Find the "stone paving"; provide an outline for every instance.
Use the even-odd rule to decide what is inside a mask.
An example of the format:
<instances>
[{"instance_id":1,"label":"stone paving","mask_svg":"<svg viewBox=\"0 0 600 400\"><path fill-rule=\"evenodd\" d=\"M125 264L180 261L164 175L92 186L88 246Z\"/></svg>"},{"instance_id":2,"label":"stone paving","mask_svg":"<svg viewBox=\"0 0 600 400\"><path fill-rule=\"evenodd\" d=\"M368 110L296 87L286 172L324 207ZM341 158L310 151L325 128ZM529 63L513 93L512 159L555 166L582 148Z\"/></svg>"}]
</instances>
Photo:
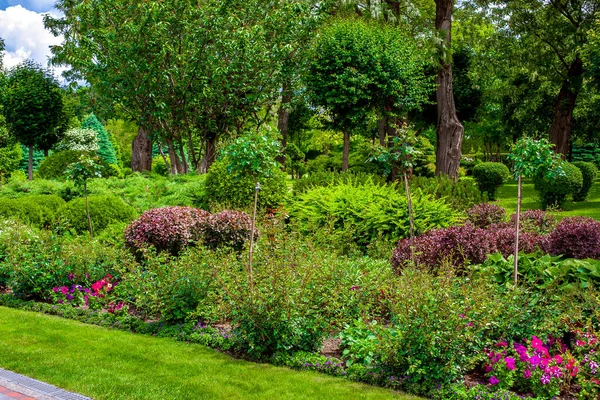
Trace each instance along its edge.
<instances>
[{"instance_id":1,"label":"stone paving","mask_svg":"<svg viewBox=\"0 0 600 400\"><path fill-rule=\"evenodd\" d=\"M68 392L57 387L10 371L6 370L0 368L0 400L91 400L91 399L76 393Z\"/></svg>"}]
</instances>

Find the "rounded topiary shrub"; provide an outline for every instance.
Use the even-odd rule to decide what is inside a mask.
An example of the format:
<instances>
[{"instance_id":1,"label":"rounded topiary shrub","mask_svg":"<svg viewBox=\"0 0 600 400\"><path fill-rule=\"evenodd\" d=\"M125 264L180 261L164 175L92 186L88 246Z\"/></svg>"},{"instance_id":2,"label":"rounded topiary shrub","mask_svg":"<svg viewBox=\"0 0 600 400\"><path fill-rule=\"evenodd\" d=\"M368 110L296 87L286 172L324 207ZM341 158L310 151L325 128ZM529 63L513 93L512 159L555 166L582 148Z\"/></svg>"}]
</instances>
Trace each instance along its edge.
<instances>
[{"instance_id":1,"label":"rounded topiary shrub","mask_svg":"<svg viewBox=\"0 0 600 400\"><path fill-rule=\"evenodd\" d=\"M227 246L237 250L241 250L246 242L250 239L251 227L251 219L249 215L243 212L237 211L226 210L209 216L205 232L205 244L209 247L215 248ZM258 233L255 228L255 238Z\"/></svg>"},{"instance_id":2,"label":"rounded topiary shrub","mask_svg":"<svg viewBox=\"0 0 600 400\"><path fill-rule=\"evenodd\" d=\"M203 210L191 207L161 207L144 212L139 218L129 225L125 231L125 240L128 247L136 251L151 245L160 251L167 251L174 255L178 254L182 249L201 241L207 224L207 220L210 214Z\"/></svg>"},{"instance_id":3,"label":"rounded topiary shrub","mask_svg":"<svg viewBox=\"0 0 600 400\"><path fill-rule=\"evenodd\" d=\"M94 232L99 232L111 224L122 222L129 222L136 218L136 213L134 209L119 198L112 196L95 196L93 195L88 197L91 220ZM88 232L85 202L85 198L77 198L67 203L57 211L61 221L66 227L74 229L78 233Z\"/></svg>"},{"instance_id":4,"label":"rounded topiary shrub","mask_svg":"<svg viewBox=\"0 0 600 400\"><path fill-rule=\"evenodd\" d=\"M22 198L0 198L0 217L7 218L14 218L26 224L42 228L47 221L47 212L45 208L33 201L24 197Z\"/></svg>"},{"instance_id":5,"label":"rounded topiary shrub","mask_svg":"<svg viewBox=\"0 0 600 400\"><path fill-rule=\"evenodd\" d=\"M66 179L65 172L69 165L78 161L82 152L73 150L64 150L51 154L42 161L38 169L38 176L44 179L53 179L64 180Z\"/></svg>"},{"instance_id":6,"label":"rounded topiary shrub","mask_svg":"<svg viewBox=\"0 0 600 400\"><path fill-rule=\"evenodd\" d=\"M583 175L579 168L572 164L567 162L562 162L560 165L562 172L554 177L549 179L541 175L534 178L534 186L538 193L543 210L549 207L561 207L566 201L568 195L572 195L581 191L583 184Z\"/></svg>"},{"instance_id":7,"label":"rounded topiary shrub","mask_svg":"<svg viewBox=\"0 0 600 400\"><path fill-rule=\"evenodd\" d=\"M506 210L498 205L487 203L482 203L474 206L467 210L467 215L470 222L474 225L480 228L484 228L490 226L490 225L499 223L503 221L506 215Z\"/></svg>"},{"instance_id":8,"label":"rounded topiary shrub","mask_svg":"<svg viewBox=\"0 0 600 400\"><path fill-rule=\"evenodd\" d=\"M501 163L493 162L486 162L476 165L473 169L473 176L481 192L487 192L489 200L494 200L495 198L496 190L508 180L510 173L507 166Z\"/></svg>"},{"instance_id":9,"label":"rounded topiary shrub","mask_svg":"<svg viewBox=\"0 0 600 400\"><path fill-rule=\"evenodd\" d=\"M597 174L597 170L596 166L592 163L588 162L574 162L573 165L577 167L581 171L583 180L581 189L578 191L573 193L573 201L585 201L586 198L593 184Z\"/></svg>"},{"instance_id":10,"label":"rounded topiary shrub","mask_svg":"<svg viewBox=\"0 0 600 400\"><path fill-rule=\"evenodd\" d=\"M590 218L582 217L563 218L547 238L544 244L545 250L552 255L562 255L566 257L577 258L581 259L588 258L600 259L600 222Z\"/></svg>"},{"instance_id":11,"label":"rounded topiary shrub","mask_svg":"<svg viewBox=\"0 0 600 400\"><path fill-rule=\"evenodd\" d=\"M217 204L221 205L225 205L232 208L244 208L251 207L254 201L255 185L254 179L250 176L245 176L237 179L227 170L227 166L224 161L218 159L210 168L207 174L205 186L205 190L207 198L207 203L213 205ZM274 209L282 205L286 197L287 192L286 175L281 170L276 170L269 178L261 179L260 182L261 189L258 196L258 207L264 209Z\"/></svg>"},{"instance_id":12,"label":"rounded topiary shrub","mask_svg":"<svg viewBox=\"0 0 600 400\"><path fill-rule=\"evenodd\" d=\"M57 212L66 202L60 197L56 195L33 195L18 199L25 201L34 203L41 207L43 212L43 225L48 226L55 220L57 216Z\"/></svg>"}]
</instances>

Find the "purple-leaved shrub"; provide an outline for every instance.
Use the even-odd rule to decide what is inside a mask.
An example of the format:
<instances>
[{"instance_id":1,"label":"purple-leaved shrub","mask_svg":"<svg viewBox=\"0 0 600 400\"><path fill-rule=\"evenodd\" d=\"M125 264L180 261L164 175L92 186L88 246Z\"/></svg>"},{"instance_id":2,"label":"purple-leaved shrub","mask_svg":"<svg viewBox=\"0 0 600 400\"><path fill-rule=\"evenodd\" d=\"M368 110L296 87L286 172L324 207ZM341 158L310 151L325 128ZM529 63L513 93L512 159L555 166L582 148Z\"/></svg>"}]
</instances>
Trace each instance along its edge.
<instances>
[{"instance_id":1,"label":"purple-leaved shrub","mask_svg":"<svg viewBox=\"0 0 600 400\"><path fill-rule=\"evenodd\" d=\"M543 234L549 234L556 226L557 222L555 217L551 214L549 214L542 210L528 210L521 213L520 218L520 232L529 232ZM511 214L511 225L514 226L516 221L516 214Z\"/></svg>"},{"instance_id":2,"label":"purple-leaved shrub","mask_svg":"<svg viewBox=\"0 0 600 400\"><path fill-rule=\"evenodd\" d=\"M503 221L506 215L506 210L503 208L497 205L489 203L481 203L474 206L467 210L467 215L470 222L477 227L481 228L485 228L493 224L499 223Z\"/></svg>"},{"instance_id":3,"label":"purple-leaved shrub","mask_svg":"<svg viewBox=\"0 0 600 400\"><path fill-rule=\"evenodd\" d=\"M205 233L205 245L209 247L214 248L226 246L241 250L250 237L251 227L251 219L249 215L239 211L225 210L209 216L207 222ZM255 228L255 236L259 234Z\"/></svg>"},{"instance_id":4,"label":"purple-leaved shrub","mask_svg":"<svg viewBox=\"0 0 600 400\"><path fill-rule=\"evenodd\" d=\"M167 251L174 255L176 255L184 248L202 240L207 224L207 220L210 214L206 211L190 207L163 207L150 210L143 213L138 219L128 226L125 232L125 240L128 247L136 251L147 246L153 246L160 251Z\"/></svg>"},{"instance_id":5,"label":"purple-leaved shrub","mask_svg":"<svg viewBox=\"0 0 600 400\"><path fill-rule=\"evenodd\" d=\"M582 259L587 258L600 259L600 222L590 218L582 217L563 218L556 227L544 241L544 247L545 251L553 255L563 255L567 257Z\"/></svg>"}]
</instances>

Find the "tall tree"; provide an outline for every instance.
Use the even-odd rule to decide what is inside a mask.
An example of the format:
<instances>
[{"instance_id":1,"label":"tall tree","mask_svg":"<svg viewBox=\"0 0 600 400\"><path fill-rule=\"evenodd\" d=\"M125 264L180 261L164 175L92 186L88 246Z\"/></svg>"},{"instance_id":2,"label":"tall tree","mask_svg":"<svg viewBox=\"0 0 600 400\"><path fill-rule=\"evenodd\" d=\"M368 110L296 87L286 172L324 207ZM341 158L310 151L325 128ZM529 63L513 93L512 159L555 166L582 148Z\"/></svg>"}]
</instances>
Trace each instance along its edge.
<instances>
[{"instance_id":1,"label":"tall tree","mask_svg":"<svg viewBox=\"0 0 600 400\"><path fill-rule=\"evenodd\" d=\"M33 180L33 149L42 142L46 144L58 141L59 137L55 133L63 118L63 105L60 85L51 73L32 61L26 61L11 69L8 73L5 91L2 97L3 111L10 133L21 143L29 148L28 174L29 180Z\"/></svg>"}]
</instances>

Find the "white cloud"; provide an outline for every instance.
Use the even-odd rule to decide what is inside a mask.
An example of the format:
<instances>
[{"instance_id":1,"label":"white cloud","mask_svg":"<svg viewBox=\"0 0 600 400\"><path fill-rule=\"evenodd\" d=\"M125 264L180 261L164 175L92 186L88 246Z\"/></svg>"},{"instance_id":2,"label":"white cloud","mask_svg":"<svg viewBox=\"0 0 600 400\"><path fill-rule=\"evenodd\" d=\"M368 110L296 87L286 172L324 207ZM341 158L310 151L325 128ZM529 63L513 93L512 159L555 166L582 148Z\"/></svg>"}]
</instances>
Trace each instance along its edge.
<instances>
[{"instance_id":1,"label":"white cloud","mask_svg":"<svg viewBox=\"0 0 600 400\"><path fill-rule=\"evenodd\" d=\"M4 39L5 43L4 62L5 67L9 68L27 59L31 59L46 67L48 63L48 57L51 55L49 46L54 45L58 45L63 41L62 37L54 37L49 31L44 28L43 19L43 14L28 10L19 5L0 10L0 37ZM39 3L54 3L49 1L36 1ZM62 71L57 69L56 73L57 77Z\"/></svg>"},{"instance_id":2,"label":"white cloud","mask_svg":"<svg viewBox=\"0 0 600 400\"><path fill-rule=\"evenodd\" d=\"M0 8L4 8L14 6L21 5L25 8L37 12L44 12L49 10L55 6L56 0L0 0L0 6L3 5L5 6Z\"/></svg>"}]
</instances>

